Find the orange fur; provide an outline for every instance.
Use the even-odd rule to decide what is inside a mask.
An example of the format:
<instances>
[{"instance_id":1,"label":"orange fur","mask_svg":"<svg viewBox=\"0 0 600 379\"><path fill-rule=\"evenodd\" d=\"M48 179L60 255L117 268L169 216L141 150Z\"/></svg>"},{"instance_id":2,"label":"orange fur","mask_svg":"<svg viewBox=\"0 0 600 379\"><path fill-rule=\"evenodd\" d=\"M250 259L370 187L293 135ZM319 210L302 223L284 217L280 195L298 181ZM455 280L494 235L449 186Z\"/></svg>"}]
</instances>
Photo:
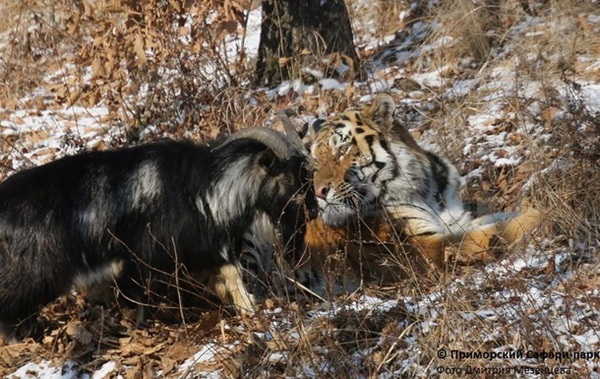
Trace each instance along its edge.
<instances>
[{"instance_id":1,"label":"orange fur","mask_svg":"<svg viewBox=\"0 0 600 379\"><path fill-rule=\"evenodd\" d=\"M338 272L350 269L356 277L382 284L405 278L416 272L422 274L430 270L430 265L423 257L418 248L406 238L397 234L392 224L382 217L361 220L358 224L339 227L328 226L319 218L307 224L306 244L309 255L306 260L310 265L324 268L326 270Z\"/></svg>"},{"instance_id":2,"label":"orange fur","mask_svg":"<svg viewBox=\"0 0 600 379\"><path fill-rule=\"evenodd\" d=\"M338 256L361 278L383 282L407 277L416 272L423 273L432 269L445 270L448 252L461 257L470 264L495 259L497 250L519 241L534 230L541 222L541 213L532 209L515 216L490 223L481 224L486 217L473 219L472 228L460 234L438 234L426 236L402 236L396 232L403 229L391 220L381 217L364 220L357 224L335 227L325 225L320 217L307 225L306 243L309 256L304 258L312 265L323 267L332 267L331 258Z\"/></svg>"}]
</instances>

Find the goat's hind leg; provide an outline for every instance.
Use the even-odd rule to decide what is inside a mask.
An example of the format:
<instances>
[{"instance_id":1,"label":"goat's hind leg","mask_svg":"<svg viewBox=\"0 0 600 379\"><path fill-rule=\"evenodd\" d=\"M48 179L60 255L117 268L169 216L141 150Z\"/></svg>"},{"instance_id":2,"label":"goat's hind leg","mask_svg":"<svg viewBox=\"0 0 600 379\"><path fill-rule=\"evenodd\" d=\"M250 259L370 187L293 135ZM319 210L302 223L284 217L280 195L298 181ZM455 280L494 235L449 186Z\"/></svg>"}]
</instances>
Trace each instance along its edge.
<instances>
[{"instance_id":1,"label":"goat's hind leg","mask_svg":"<svg viewBox=\"0 0 600 379\"><path fill-rule=\"evenodd\" d=\"M213 286L215 291L222 301L227 302L231 302L234 306L237 312L244 314L254 312L254 302L252 296L248 293L245 285L242 279L240 268L235 264L228 263L220 267L216 276L213 281Z\"/></svg>"}]
</instances>

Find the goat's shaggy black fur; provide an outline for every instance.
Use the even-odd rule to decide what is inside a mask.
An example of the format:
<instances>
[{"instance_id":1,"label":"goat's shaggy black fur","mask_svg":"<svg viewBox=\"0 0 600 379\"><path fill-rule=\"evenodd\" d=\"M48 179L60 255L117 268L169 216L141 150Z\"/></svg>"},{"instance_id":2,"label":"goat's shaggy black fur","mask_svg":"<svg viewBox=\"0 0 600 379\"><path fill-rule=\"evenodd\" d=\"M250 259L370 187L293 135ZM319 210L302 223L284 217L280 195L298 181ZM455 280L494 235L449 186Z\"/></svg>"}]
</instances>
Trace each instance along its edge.
<instances>
[{"instance_id":1,"label":"goat's shaggy black fur","mask_svg":"<svg viewBox=\"0 0 600 379\"><path fill-rule=\"evenodd\" d=\"M236 264L244 233L251 223L256 211L263 211L275 222L282 222L284 239L294 235L296 226L303 230L303 222L296 224L298 215L315 214L317 208L308 173L304 166L305 158L299 154L283 161L261 142L241 138L211 150L207 145L168 141L111 151L82 153L14 174L0 185L0 327L9 336L17 324L28 318L35 318L40 306L47 304L68 291L77 282L89 283L102 279L115 279L121 292L131 300L145 302L145 292L156 283L172 280L168 278L157 279L161 272L171 274L181 267L190 272L211 271L218 274L220 267ZM303 241L300 232L295 241ZM305 201L297 201L300 193Z\"/></svg>"}]
</instances>

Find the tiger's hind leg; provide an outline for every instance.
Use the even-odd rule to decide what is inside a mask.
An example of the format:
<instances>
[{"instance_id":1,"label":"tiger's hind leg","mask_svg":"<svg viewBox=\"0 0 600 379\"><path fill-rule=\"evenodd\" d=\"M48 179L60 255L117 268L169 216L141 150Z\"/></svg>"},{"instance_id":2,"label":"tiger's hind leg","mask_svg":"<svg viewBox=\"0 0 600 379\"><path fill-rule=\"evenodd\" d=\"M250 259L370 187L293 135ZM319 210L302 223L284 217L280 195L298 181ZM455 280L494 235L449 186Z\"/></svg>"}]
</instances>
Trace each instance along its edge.
<instances>
[{"instance_id":1,"label":"tiger's hind leg","mask_svg":"<svg viewBox=\"0 0 600 379\"><path fill-rule=\"evenodd\" d=\"M530 233L541 224L542 218L542 213L534 209L530 209L513 218L500 223L495 236L501 239L508 244L519 241L526 235Z\"/></svg>"},{"instance_id":2,"label":"tiger's hind leg","mask_svg":"<svg viewBox=\"0 0 600 379\"><path fill-rule=\"evenodd\" d=\"M444 270L446 262L446 249L450 250L459 260L465 260L469 263L480 261L488 262L497 259L495 252L500 248L519 241L538 226L541 222L541 212L532 209L522 213L508 214L494 214L483 216L473 220L465 232L452 234L438 234L423 236L414 236L410 239L417 247L422 255L432 262L435 267Z\"/></svg>"},{"instance_id":3,"label":"tiger's hind leg","mask_svg":"<svg viewBox=\"0 0 600 379\"><path fill-rule=\"evenodd\" d=\"M445 270L445 260L446 236L442 234L433 234L435 235L419 236L414 236L409 240L416 246L419 253L430 261L434 267L441 270Z\"/></svg>"},{"instance_id":4,"label":"tiger's hind leg","mask_svg":"<svg viewBox=\"0 0 600 379\"><path fill-rule=\"evenodd\" d=\"M447 243L456 245L455 253L459 256L467 257L470 261L475 260L491 261L496 259L494 252L501 248L520 240L526 235L535 229L541 222L541 213L533 208L525 212L514 214L495 214L484 216L474 220L471 224L472 228L461 234L449 236Z\"/></svg>"}]
</instances>

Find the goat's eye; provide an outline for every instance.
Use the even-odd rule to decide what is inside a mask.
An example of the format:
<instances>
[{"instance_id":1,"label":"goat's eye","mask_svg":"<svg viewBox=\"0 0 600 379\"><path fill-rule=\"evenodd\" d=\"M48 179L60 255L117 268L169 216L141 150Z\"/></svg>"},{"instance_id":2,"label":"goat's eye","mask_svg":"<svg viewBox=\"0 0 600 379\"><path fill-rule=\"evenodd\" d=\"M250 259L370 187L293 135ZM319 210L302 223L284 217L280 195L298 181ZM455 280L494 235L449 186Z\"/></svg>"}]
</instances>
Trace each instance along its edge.
<instances>
[{"instance_id":1,"label":"goat's eye","mask_svg":"<svg viewBox=\"0 0 600 379\"><path fill-rule=\"evenodd\" d=\"M283 185L288 186L293 184L293 179L290 177L286 175L281 178L280 181Z\"/></svg>"}]
</instances>

